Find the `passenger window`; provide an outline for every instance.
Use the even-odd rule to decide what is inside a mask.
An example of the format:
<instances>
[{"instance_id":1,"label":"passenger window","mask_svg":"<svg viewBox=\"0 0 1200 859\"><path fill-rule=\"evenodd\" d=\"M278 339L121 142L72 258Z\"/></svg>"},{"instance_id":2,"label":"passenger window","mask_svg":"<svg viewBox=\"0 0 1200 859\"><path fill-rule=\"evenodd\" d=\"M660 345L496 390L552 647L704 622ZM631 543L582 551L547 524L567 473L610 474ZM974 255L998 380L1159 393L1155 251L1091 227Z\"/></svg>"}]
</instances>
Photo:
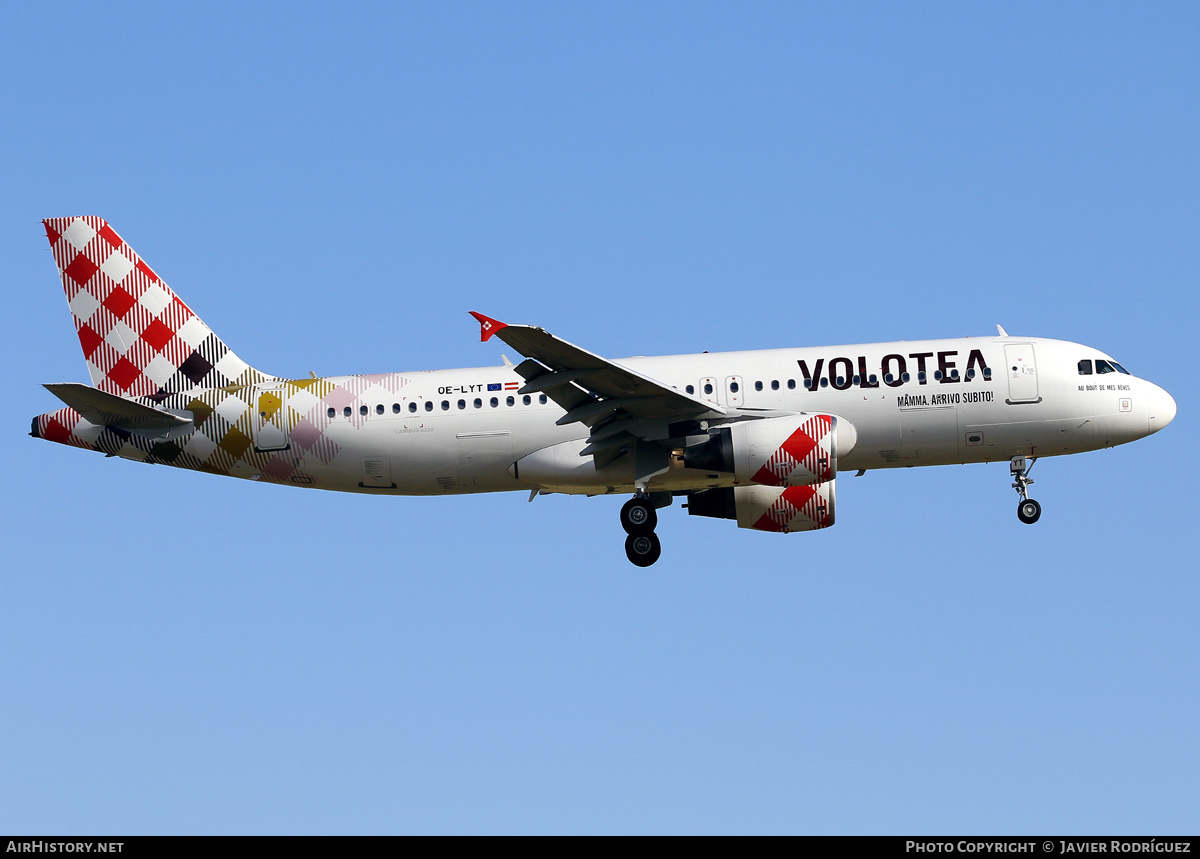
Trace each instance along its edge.
<instances>
[{"instance_id":1,"label":"passenger window","mask_svg":"<svg viewBox=\"0 0 1200 859\"><path fill-rule=\"evenodd\" d=\"M787 379L787 386L789 390L794 390L796 386L794 379Z\"/></svg>"},{"instance_id":2,"label":"passenger window","mask_svg":"<svg viewBox=\"0 0 1200 859\"><path fill-rule=\"evenodd\" d=\"M524 395L522 398L523 405L527 406L531 404L532 400L530 395Z\"/></svg>"},{"instance_id":3,"label":"passenger window","mask_svg":"<svg viewBox=\"0 0 1200 859\"><path fill-rule=\"evenodd\" d=\"M515 398L512 396L508 396L506 399L506 405L511 407L515 405Z\"/></svg>"},{"instance_id":4,"label":"passenger window","mask_svg":"<svg viewBox=\"0 0 1200 859\"><path fill-rule=\"evenodd\" d=\"M466 408L466 404L465 400L461 399L457 401L457 407L459 410L463 410Z\"/></svg>"},{"instance_id":5,"label":"passenger window","mask_svg":"<svg viewBox=\"0 0 1200 859\"><path fill-rule=\"evenodd\" d=\"M689 384L685 387L686 392L690 395L694 395L695 391L694 386Z\"/></svg>"},{"instance_id":6,"label":"passenger window","mask_svg":"<svg viewBox=\"0 0 1200 859\"><path fill-rule=\"evenodd\" d=\"M367 416L369 409L365 404L359 407L359 412L361 416Z\"/></svg>"},{"instance_id":7,"label":"passenger window","mask_svg":"<svg viewBox=\"0 0 1200 859\"><path fill-rule=\"evenodd\" d=\"M327 411L327 418L334 418L336 415L336 409L331 407Z\"/></svg>"},{"instance_id":8,"label":"passenger window","mask_svg":"<svg viewBox=\"0 0 1200 859\"><path fill-rule=\"evenodd\" d=\"M704 384L704 393L707 395L711 395L713 392L713 386L709 383Z\"/></svg>"},{"instance_id":9,"label":"passenger window","mask_svg":"<svg viewBox=\"0 0 1200 859\"><path fill-rule=\"evenodd\" d=\"M490 400L490 408L497 408L499 404L499 399L493 396Z\"/></svg>"},{"instance_id":10,"label":"passenger window","mask_svg":"<svg viewBox=\"0 0 1200 859\"><path fill-rule=\"evenodd\" d=\"M829 382L828 378L820 378L820 387L824 388L828 386Z\"/></svg>"},{"instance_id":11,"label":"passenger window","mask_svg":"<svg viewBox=\"0 0 1200 859\"><path fill-rule=\"evenodd\" d=\"M393 414L399 414L401 411L401 405L398 403L394 403L392 407Z\"/></svg>"},{"instance_id":12,"label":"passenger window","mask_svg":"<svg viewBox=\"0 0 1200 859\"><path fill-rule=\"evenodd\" d=\"M409 413L413 413L417 412L418 408L416 402L410 402L408 407Z\"/></svg>"},{"instance_id":13,"label":"passenger window","mask_svg":"<svg viewBox=\"0 0 1200 859\"><path fill-rule=\"evenodd\" d=\"M911 374L907 372L901 373L901 378L902 382L907 383L911 381Z\"/></svg>"},{"instance_id":14,"label":"passenger window","mask_svg":"<svg viewBox=\"0 0 1200 859\"><path fill-rule=\"evenodd\" d=\"M1115 372L1115 370L1108 361L1100 360L1096 360L1095 365L1097 375L1098 374L1105 374Z\"/></svg>"},{"instance_id":15,"label":"passenger window","mask_svg":"<svg viewBox=\"0 0 1200 859\"><path fill-rule=\"evenodd\" d=\"M884 380L886 384L890 385L894 380L893 374L889 373L884 375Z\"/></svg>"},{"instance_id":16,"label":"passenger window","mask_svg":"<svg viewBox=\"0 0 1200 859\"><path fill-rule=\"evenodd\" d=\"M541 394L538 399L540 404L545 405L548 400L547 395Z\"/></svg>"},{"instance_id":17,"label":"passenger window","mask_svg":"<svg viewBox=\"0 0 1200 859\"><path fill-rule=\"evenodd\" d=\"M869 385L873 387L878 386L878 377L874 374L869 375Z\"/></svg>"},{"instance_id":18,"label":"passenger window","mask_svg":"<svg viewBox=\"0 0 1200 859\"><path fill-rule=\"evenodd\" d=\"M927 375L925 371L918 371L918 381L922 383L926 382L927 378Z\"/></svg>"},{"instance_id":19,"label":"passenger window","mask_svg":"<svg viewBox=\"0 0 1200 859\"><path fill-rule=\"evenodd\" d=\"M965 378L969 381L974 379L976 374L974 368L967 370Z\"/></svg>"},{"instance_id":20,"label":"passenger window","mask_svg":"<svg viewBox=\"0 0 1200 859\"><path fill-rule=\"evenodd\" d=\"M756 381L754 385L756 391L761 392L763 389L763 385L762 381Z\"/></svg>"},{"instance_id":21,"label":"passenger window","mask_svg":"<svg viewBox=\"0 0 1200 859\"><path fill-rule=\"evenodd\" d=\"M344 416L348 418L352 415L352 410L350 406L346 406L343 410Z\"/></svg>"},{"instance_id":22,"label":"passenger window","mask_svg":"<svg viewBox=\"0 0 1200 859\"><path fill-rule=\"evenodd\" d=\"M428 412L432 411L434 407L433 401L426 401L424 409Z\"/></svg>"},{"instance_id":23,"label":"passenger window","mask_svg":"<svg viewBox=\"0 0 1200 859\"><path fill-rule=\"evenodd\" d=\"M803 388L811 390L813 387L813 380L806 378L803 383Z\"/></svg>"},{"instance_id":24,"label":"passenger window","mask_svg":"<svg viewBox=\"0 0 1200 859\"><path fill-rule=\"evenodd\" d=\"M852 384L856 386L860 385L861 381L861 377L858 375L854 375L852 378Z\"/></svg>"},{"instance_id":25,"label":"passenger window","mask_svg":"<svg viewBox=\"0 0 1200 859\"><path fill-rule=\"evenodd\" d=\"M775 391L779 390L779 384L778 380L772 380L771 385L771 390Z\"/></svg>"},{"instance_id":26,"label":"passenger window","mask_svg":"<svg viewBox=\"0 0 1200 859\"><path fill-rule=\"evenodd\" d=\"M985 368L983 371L983 375L985 380L990 380L992 376L992 372L990 368Z\"/></svg>"},{"instance_id":27,"label":"passenger window","mask_svg":"<svg viewBox=\"0 0 1200 859\"><path fill-rule=\"evenodd\" d=\"M383 404L377 404L376 411L377 415L383 415L385 410Z\"/></svg>"},{"instance_id":28,"label":"passenger window","mask_svg":"<svg viewBox=\"0 0 1200 859\"><path fill-rule=\"evenodd\" d=\"M733 393L737 393L740 387L738 383L735 381L730 383L730 391Z\"/></svg>"},{"instance_id":29,"label":"passenger window","mask_svg":"<svg viewBox=\"0 0 1200 859\"><path fill-rule=\"evenodd\" d=\"M450 409L450 403L446 400L441 401L441 410L446 411Z\"/></svg>"},{"instance_id":30,"label":"passenger window","mask_svg":"<svg viewBox=\"0 0 1200 859\"><path fill-rule=\"evenodd\" d=\"M482 400L479 398L475 398L473 402L474 409L478 409L482 408Z\"/></svg>"},{"instance_id":31,"label":"passenger window","mask_svg":"<svg viewBox=\"0 0 1200 859\"><path fill-rule=\"evenodd\" d=\"M1086 359L1078 361L1078 375L1090 375L1093 373L1092 362L1090 359Z\"/></svg>"}]
</instances>

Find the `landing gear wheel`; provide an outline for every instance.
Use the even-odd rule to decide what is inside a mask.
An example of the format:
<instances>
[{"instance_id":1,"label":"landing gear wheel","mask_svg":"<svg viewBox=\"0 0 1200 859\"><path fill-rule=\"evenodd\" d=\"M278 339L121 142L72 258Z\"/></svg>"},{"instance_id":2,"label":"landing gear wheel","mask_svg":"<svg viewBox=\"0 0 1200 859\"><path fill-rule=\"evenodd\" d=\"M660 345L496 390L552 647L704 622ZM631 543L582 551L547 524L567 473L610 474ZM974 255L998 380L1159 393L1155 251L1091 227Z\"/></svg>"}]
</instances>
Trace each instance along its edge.
<instances>
[{"instance_id":1,"label":"landing gear wheel","mask_svg":"<svg viewBox=\"0 0 1200 859\"><path fill-rule=\"evenodd\" d=\"M1016 490L1021 499L1018 505L1017 514L1020 521L1026 524L1033 524L1040 518L1041 510L1040 504L1035 500L1028 498L1028 486L1034 482L1028 475L1037 458L1033 457L1017 456L1010 459L1010 473L1014 480L1012 488Z\"/></svg>"},{"instance_id":2,"label":"landing gear wheel","mask_svg":"<svg viewBox=\"0 0 1200 859\"><path fill-rule=\"evenodd\" d=\"M655 509L645 496L636 496L624 504L620 513L621 526L630 536L652 533L657 524L657 515Z\"/></svg>"},{"instance_id":3,"label":"landing gear wheel","mask_svg":"<svg viewBox=\"0 0 1200 859\"><path fill-rule=\"evenodd\" d=\"M625 544L625 548L628 559L634 564L640 567L649 567L659 559L661 552L661 542L655 533L650 532L643 534L632 534L627 537Z\"/></svg>"}]
</instances>

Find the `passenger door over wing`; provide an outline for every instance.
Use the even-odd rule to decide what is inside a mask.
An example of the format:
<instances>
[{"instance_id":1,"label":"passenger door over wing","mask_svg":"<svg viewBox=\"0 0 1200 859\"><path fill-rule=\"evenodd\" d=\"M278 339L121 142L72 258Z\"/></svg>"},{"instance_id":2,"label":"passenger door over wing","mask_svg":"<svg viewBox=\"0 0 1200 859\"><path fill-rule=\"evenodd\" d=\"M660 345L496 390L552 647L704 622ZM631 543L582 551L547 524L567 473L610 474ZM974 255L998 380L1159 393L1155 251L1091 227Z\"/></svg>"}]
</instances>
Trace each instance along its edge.
<instances>
[{"instance_id":1,"label":"passenger door over wing","mask_svg":"<svg viewBox=\"0 0 1200 859\"><path fill-rule=\"evenodd\" d=\"M735 408L739 408L744 404L743 383L742 376L730 376L725 379L725 403L729 406Z\"/></svg>"}]
</instances>

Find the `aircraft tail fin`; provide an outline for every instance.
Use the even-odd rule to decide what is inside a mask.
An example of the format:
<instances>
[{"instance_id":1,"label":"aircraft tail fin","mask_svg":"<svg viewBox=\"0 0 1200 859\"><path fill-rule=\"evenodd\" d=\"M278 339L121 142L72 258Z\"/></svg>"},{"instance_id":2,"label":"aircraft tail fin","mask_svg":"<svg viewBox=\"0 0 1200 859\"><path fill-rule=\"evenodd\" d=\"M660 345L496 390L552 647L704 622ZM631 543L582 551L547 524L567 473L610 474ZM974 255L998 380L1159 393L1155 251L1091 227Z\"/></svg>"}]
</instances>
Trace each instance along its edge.
<instances>
[{"instance_id":1,"label":"aircraft tail fin","mask_svg":"<svg viewBox=\"0 0 1200 859\"><path fill-rule=\"evenodd\" d=\"M197 388L211 388L234 384L249 384L273 378L256 370L238 358L102 218L89 216L45 219L43 223L60 275L93 385L101 391L123 397L148 397L160 401L173 394Z\"/></svg>"}]
</instances>

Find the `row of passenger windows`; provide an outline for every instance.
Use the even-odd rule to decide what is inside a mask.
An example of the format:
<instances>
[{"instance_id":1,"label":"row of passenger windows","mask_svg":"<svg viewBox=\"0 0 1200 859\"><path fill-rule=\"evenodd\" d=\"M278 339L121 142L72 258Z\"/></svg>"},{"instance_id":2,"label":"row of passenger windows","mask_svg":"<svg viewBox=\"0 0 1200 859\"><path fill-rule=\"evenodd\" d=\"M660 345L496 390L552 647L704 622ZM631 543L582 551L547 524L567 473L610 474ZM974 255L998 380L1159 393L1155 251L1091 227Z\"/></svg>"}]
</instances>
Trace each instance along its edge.
<instances>
[{"instance_id":1,"label":"row of passenger windows","mask_svg":"<svg viewBox=\"0 0 1200 859\"><path fill-rule=\"evenodd\" d=\"M1118 362L1098 359L1094 362L1096 374L1105 374L1115 372L1127 375L1132 375L1122 366ZM1093 361L1090 359L1085 359L1078 362L1078 371L1079 375L1093 375Z\"/></svg>"},{"instance_id":2,"label":"row of passenger windows","mask_svg":"<svg viewBox=\"0 0 1200 859\"><path fill-rule=\"evenodd\" d=\"M898 377L890 373L884 375L884 382L890 386L898 381L905 383L912 381L912 374L905 372ZM815 383L823 388L828 387L831 381L827 378L822 377L817 384L811 379L802 380L802 384L805 389L811 389ZM837 376L833 383L836 388L842 389L848 386L845 376ZM867 386L878 387L878 375L872 374L866 378ZM850 380L850 385L859 387L863 382L862 377L856 373ZM710 397L714 391L713 383L704 383L703 394ZM779 391L782 383L778 380L771 380L768 385L772 391ZM729 382L729 391L737 394L740 388L738 381ZM925 383L929 377L925 371L917 372L917 378L920 383ZM787 389L794 390L797 386L796 379L789 379L784 383ZM973 368L966 371L965 378L969 380L976 378L976 372ZM949 379L960 380L960 374L955 368L948 375ZM760 392L764 390L764 381L755 381L754 390ZM990 368L984 368L983 379L991 380L992 373ZM940 370L932 374L934 380L940 381L944 378ZM685 390L689 394L696 394L695 386L687 385Z\"/></svg>"},{"instance_id":3,"label":"row of passenger windows","mask_svg":"<svg viewBox=\"0 0 1200 859\"><path fill-rule=\"evenodd\" d=\"M416 414L419 410L418 402L410 401L407 406L407 412ZM433 401L428 400L424 402L423 410L427 412L434 412L435 405ZM358 407L359 416L369 416L370 408L365 404ZM507 396L504 402L505 406L512 407L518 403L514 396ZM491 397L487 404L492 408L497 408L501 405L498 397ZM393 414L401 414L403 410L400 403L392 403L391 410ZM475 398L472 403L474 409L483 409L484 401L480 398ZM385 415L386 407L382 404L377 404L374 409L376 415ZM449 411L451 407L450 400L441 400L440 407L442 411ZM520 403L527 406L532 404L533 398L529 395L523 395ZM343 417L350 417L354 414L352 407L347 406L342 409ZM459 399L456 403L457 409L462 410L467 409L467 400ZM327 411L327 417L332 418L337 417L337 408L330 407ZM537 397L539 404L545 405L548 401L547 395L543 394Z\"/></svg>"}]
</instances>

